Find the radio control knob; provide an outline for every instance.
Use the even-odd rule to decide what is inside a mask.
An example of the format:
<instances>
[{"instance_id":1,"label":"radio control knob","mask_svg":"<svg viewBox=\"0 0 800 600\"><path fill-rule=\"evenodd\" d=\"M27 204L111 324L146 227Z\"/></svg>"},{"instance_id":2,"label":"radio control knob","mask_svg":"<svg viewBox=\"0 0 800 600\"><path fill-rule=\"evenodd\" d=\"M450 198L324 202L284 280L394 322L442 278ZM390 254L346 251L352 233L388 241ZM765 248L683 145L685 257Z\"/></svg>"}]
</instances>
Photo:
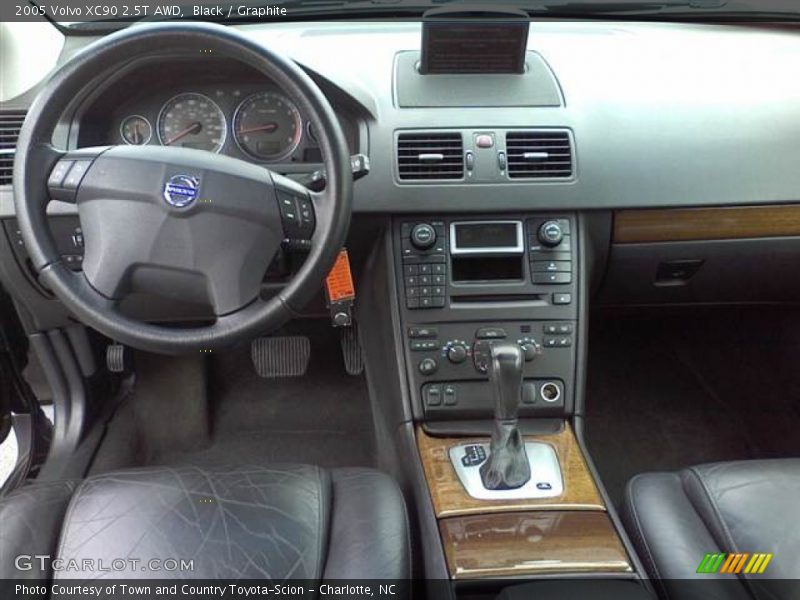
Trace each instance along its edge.
<instances>
[{"instance_id":1,"label":"radio control knob","mask_svg":"<svg viewBox=\"0 0 800 600\"><path fill-rule=\"evenodd\" d=\"M447 357L450 362L456 364L460 364L466 360L468 354L466 345L460 342L452 344L448 347L447 352Z\"/></svg>"},{"instance_id":2,"label":"radio control knob","mask_svg":"<svg viewBox=\"0 0 800 600\"><path fill-rule=\"evenodd\" d=\"M416 248L420 250L426 250L430 248L435 244L437 237L434 227L426 223L421 223L414 226L410 235L411 244Z\"/></svg>"},{"instance_id":3,"label":"radio control knob","mask_svg":"<svg viewBox=\"0 0 800 600\"><path fill-rule=\"evenodd\" d=\"M557 222L559 221L552 220L542 223L538 230L537 235L538 241L547 246L554 247L561 243L564 234L561 225Z\"/></svg>"}]
</instances>

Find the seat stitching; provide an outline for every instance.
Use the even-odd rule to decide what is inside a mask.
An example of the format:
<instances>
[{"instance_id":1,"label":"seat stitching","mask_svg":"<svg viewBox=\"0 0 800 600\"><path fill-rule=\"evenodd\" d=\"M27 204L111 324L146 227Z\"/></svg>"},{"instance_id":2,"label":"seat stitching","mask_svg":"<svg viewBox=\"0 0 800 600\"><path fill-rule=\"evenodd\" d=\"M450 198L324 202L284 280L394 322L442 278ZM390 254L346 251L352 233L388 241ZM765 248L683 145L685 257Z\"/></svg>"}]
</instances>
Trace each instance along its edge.
<instances>
[{"instance_id":1,"label":"seat stitching","mask_svg":"<svg viewBox=\"0 0 800 600\"><path fill-rule=\"evenodd\" d=\"M729 543L733 552L738 553L739 551L738 546L735 542L732 535L717 506L704 480L694 466L687 469L698 481L710 505L714 515L719 522L723 531L724 536L727 536L728 539L723 541Z\"/></svg>"},{"instance_id":2,"label":"seat stitching","mask_svg":"<svg viewBox=\"0 0 800 600\"><path fill-rule=\"evenodd\" d=\"M63 551L69 527L71 522L71 518L77 504L84 489L91 480L89 479L83 479L77 486L72 493L59 533L59 541L56 553L56 558L60 557Z\"/></svg>"},{"instance_id":3,"label":"seat stitching","mask_svg":"<svg viewBox=\"0 0 800 600\"><path fill-rule=\"evenodd\" d=\"M633 517L635 533L645 551L646 558L656 576L657 585L661 590L665 598L669 599L670 595L663 581L652 554L649 546L644 536L643 529L636 510L633 495L633 490L635 483L641 476L636 475L630 482L627 490L629 511Z\"/></svg>"}]
</instances>

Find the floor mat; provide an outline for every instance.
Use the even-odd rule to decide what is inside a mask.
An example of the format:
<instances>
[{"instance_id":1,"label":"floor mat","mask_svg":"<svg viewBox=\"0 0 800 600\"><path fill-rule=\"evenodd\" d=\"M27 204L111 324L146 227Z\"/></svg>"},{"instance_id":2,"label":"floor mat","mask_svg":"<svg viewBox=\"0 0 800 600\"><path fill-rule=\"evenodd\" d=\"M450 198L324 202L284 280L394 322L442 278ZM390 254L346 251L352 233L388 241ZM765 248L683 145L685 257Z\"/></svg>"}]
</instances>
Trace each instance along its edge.
<instances>
[{"instance_id":1,"label":"floor mat","mask_svg":"<svg viewBox=\"0 0 800 600\"><path fill-rule=\"evenodd\" d=\"M123 434L110 435L99 455L106 458L91 472L144 464L227 464L292 462L316 464L327 467L373 465L374 431L366 383L363 376L348 376L345 371L337 332L325 320L293 324L287 333L310 336L311 357L307 374L294 378L264 379L257 376L250 359L249 347L219 353L207 358L203 370L207 400L196 388L182 394L169 381L192 376L191 369L171 370L169 363L146 360L140 378L157 384L137 384L136 396L114 421L124 420L132 413L136 414L136 430L116 424ZM204 406L204 423L195 415L184 421L175 410L164 410L164 406ZM117 446L147 448L128 458L126 465L108 459L123 454ZM147 432L163 432L166 426L172 434L152 436ZM115 436L122 441L114 445Z\"/></svg>"},{"instance_id":2,"label":"floor mat","mask_svg":"<svg viewBox=\"0 0 800 600\"><path fill-rule=\"evenodd\" d=\"M800 346L800 312L721 309L668 316L649 314L634 316L598 313L591 322L587 387L587 444L613 501L618 505L628 479L639 472L669 470L706 462L800 455L800 402L800 374L795 366Z\"/></svg>"}]
</instances>

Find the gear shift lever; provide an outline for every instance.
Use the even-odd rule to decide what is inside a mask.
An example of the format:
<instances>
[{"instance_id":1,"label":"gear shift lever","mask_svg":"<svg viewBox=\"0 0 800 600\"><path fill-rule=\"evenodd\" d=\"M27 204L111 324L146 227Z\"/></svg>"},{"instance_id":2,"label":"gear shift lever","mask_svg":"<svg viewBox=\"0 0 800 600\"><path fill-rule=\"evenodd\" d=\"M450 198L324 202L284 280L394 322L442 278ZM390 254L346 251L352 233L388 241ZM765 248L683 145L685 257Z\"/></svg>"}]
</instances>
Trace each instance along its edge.
<instances>
[{"instance_id":1,"label":"gear shift lever","mask_svg":"<svg viewBox=\"0 0 800 600\"><path fill-rule=\"evenodd\" d=\"M521 348L516 344L505 342L495 342L491 347L489 366L489 377L495 401L494 426L491 441L489 458L480 466L481 479L485 488L491 490L515 489L524 485L531 477L530 466L523 441L518 428L518 410L522 395L523 357Z\"/></svg>"}]
</instances>

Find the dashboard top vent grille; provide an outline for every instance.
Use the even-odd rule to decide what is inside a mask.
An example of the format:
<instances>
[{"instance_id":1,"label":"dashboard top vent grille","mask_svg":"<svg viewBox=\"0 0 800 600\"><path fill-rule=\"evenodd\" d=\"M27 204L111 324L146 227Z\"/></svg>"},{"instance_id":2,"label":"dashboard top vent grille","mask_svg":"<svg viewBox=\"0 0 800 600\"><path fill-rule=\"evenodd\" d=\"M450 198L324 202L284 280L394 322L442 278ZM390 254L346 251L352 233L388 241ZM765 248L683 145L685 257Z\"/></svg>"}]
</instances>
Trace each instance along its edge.
<instances>
[{"instance_id":1,"label":"dashboard top vent grille","mask_svg":"<svg viewBox=\"0 0 800 600\"><path fill-rule=\"evenodd\" d=\"M508 164L508 175L512 178L567 178L572 176L573 172L572 152L569 134L565 131L519 131L506 133L506 148Z\"/></svg>"},{"instance_id":2,"label":"dashboard top vent grille","mask_svg":"<svg viewBox=\"0 0 800 600\"><path fill-rule=\"evenodd\" d=\"M14 158L14 153L22 124L25 118L26 112L23 110L6 110L0 112L0 185L10 185L12 181L12 174Z\"/></svg>"},{"instance_id":3,"label":"dashboard top vent grille","mask_svg":"<svg viewBox=\"0 0 800 600\"><path fill-rule=\"evenodd\" d=\"M464 166L463 143L461 133L439 133L416 132L398 134L397 145L398 177L402 180L453 180L462 179L464 174Z\"/></svg>"}]
</instances>

